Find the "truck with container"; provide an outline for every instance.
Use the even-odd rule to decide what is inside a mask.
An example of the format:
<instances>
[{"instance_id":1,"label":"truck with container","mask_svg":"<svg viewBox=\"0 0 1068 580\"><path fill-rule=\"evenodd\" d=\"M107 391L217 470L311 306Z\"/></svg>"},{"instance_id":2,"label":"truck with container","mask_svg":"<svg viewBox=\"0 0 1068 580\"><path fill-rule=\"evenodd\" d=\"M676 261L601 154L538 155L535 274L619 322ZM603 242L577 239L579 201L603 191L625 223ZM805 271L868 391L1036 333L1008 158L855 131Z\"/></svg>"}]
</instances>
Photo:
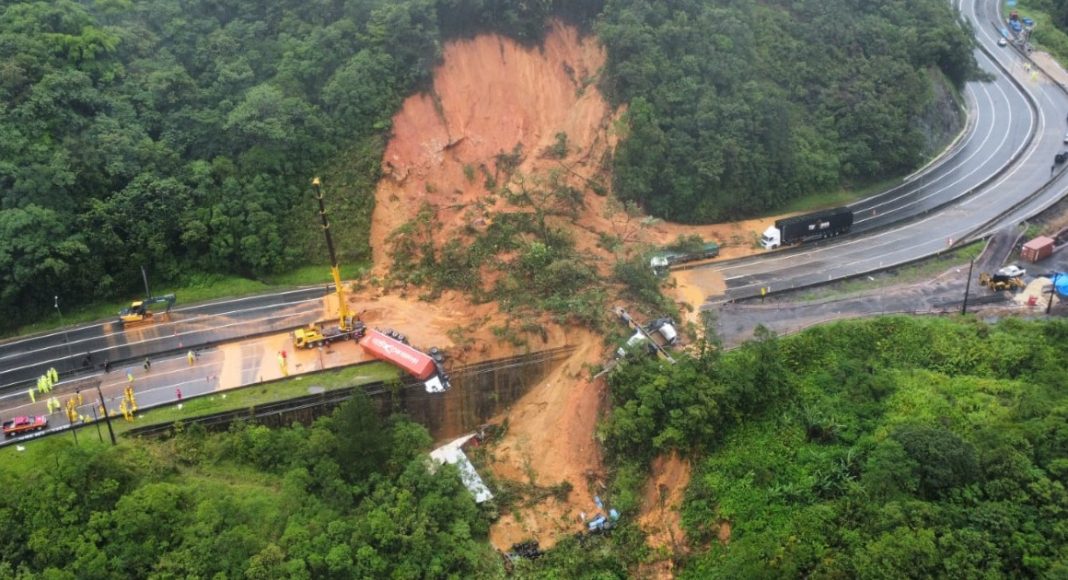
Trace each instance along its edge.
<instances>
[{"instance_id":1,"label":"truck with container","mask_svg":"<svg viewBox=\"0 0 1068 580\"><path fill-rule=\"evenodd\" d=\"M854 213L845 206L833 209L780 219L766 229L761 238L761 245L766 249L774 249L782 246L838 236L849 232L854 222Z\"/></svg>"},{"instance_id":2,"label":"truck with container","mask_svg":"<svg viewBox=\"0 0 1068 580\"><path fill-rule=\"evenodd\" d=\"M670 249L654 253L650 259L650 268L659 276L666 275L671 266L684 263L714 258L718 256L720 248L718 244L714 242L708 242L691 250L672 250Z\"/></svg>"},{"instance_id":3,"label":"truck with container","mask_svg":"<svg viewBox=\"0 0 1068 580\"><path fill-rule=\"evenodd\" d=\"M380 360L396 365L423 383L428 392L441 392L449 388L448 376L443 372L443 358L438 350L432 349L435 356L431 356L382 332L372 329L359 341L360 346L369 354Z\"/></svg>"}]
</instances>

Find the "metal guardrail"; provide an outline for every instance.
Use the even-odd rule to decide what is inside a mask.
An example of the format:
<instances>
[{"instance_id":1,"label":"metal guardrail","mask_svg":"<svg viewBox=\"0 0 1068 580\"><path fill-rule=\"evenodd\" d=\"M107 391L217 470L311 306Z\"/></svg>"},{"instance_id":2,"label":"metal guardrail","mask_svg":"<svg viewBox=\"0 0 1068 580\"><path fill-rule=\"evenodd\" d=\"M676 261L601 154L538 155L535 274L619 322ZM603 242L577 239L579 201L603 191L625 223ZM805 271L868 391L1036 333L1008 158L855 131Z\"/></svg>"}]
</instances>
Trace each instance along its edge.
<instances>
[{"instance_id":1,"label":"metal guardrail","mask_svg":"<svg viewBox=\"0 0 1068 580\"><path fill-rule=\"evenodd\" d=\"M960 311L961 301L939 303L926 309L903 309L835 314L825 316L801 324L783 329L775 329L776 335L781 337L800 333L811 328L833 322L879 316L901 315L920 316L936 316L959 315ZM1008 302L1005 298L998 294L984 297L969 298L969 305ZM723 347L723 351L731 351L742 347L746 341Z\"/></svg>"},{"instance_id":2,"label":"metal guardrail","mask_svg":"<svg viewBox=\"0 0 1068 580\"><path fill-rule=\"evenodd\" d=\"M400 389L396 389L396 383L381 381L326 391L319 393L234 410L215 413L177 421L144 426L127 431L122 435L130 437L149 437L165 435L174 431L179 423L183 425L198 425L210 430L220 428L240 420L262 422L271 417L284 417L301 411L314 409L320 413L338 406L352 397L358 388L371 397L381 396L397 391L408 391L421 394L424 387L423 382L409 379L400 381ZM451 372L452 383L459 383L462 379L523 365L534 365L562 360L574 352L575 346L564 346L526 354L484 361L467 365ZM216 394L209 393L200 397ZM264 385L260 382L257 387Z\"/></svg>"},{"instance_id":3,"label":"metal guardrail","mask_svg":"<svg viewBox=\"0 0 1068 580\"><path fill-rule=\"evenodd\" d=\"M881 267L838 278L833 281L840 281L893 269L943 254L961 245L987 237L990 232L983 232L985 228L999 221L1014 211L1048 190L1058 176L1054 176L1040 188L990 220L973 229L953 246L924 256L888 266ZM962 200L978 192L1003 175L1015 163L1033 143L1037 135L1033 131L1026 143L1010 160L984 181L968 189L960 195L936 205L908 218L865 231L865 234L883 231L910 223ZM1025 97L1033 113L1038 116L1038 109L1033 97L1026 89L985 47L978 46L1005 75L1008 80L1016 86ZM804 289L825 284L826 280L817 282L803 283L778 291L779 293ZM1033 65L1063 90L1068 94L1068 89L1054 79L1040 67ZM755 289L751 294L734 297L730 300L745 300L759 296ZM741 262L751 257L744 257L716 262L717 265ZM702 265L686 265L671 271L680 271L698 267ZM711 304L720 304L728 301L725 299ZM1032 63L1031 59L1024 55ZM982 236L976 236L982 232Z\"/></svg>"}]
</instances>

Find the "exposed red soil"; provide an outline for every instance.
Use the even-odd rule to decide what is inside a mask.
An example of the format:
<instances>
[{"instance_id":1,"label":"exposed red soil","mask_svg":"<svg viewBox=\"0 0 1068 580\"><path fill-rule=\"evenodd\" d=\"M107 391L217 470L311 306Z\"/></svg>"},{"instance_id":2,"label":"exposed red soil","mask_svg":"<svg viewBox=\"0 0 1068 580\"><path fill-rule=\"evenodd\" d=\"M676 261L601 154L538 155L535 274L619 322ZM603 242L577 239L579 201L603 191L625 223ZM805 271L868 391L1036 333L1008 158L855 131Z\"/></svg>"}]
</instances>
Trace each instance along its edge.
<instances>
[{"instance_id":1,"label":"exposed red soil","mask_svg":"<svg viewBox=\"0 0 1068 580\"><path fill-rule=\"evenodd\" d=\"M448 240L471 221L487 218L496 204L489 200L485 174L499 175L495 156L513 151L520 143L526 159L518 169L529 174L562 165L559 159L538 159L554 142L557 133L564 132L573 151L562 163L589 171L595 152L604 152L609 140L608 125L611 118L607 103L593 86L587 86L604 62L604 52L593 39L581 39L575 29L555 23L541 48L525 47L498 35L481 35L472 39L450 42L443 49L444 62L435 70L432 92L409 97L393 120L393 137L384 154L383 167L387 177L380 181L371 235L376 265L389 267L387 238L396 228L414 217L423 202L436 206L443 226L437 241Z\"/></svg>"},{"instance_id":2,"label":"exposed red soil","mask_svg":"<svg viewBox=\"0 0 1068 580\"><path fill-rule=\"evenodd\" d=\"M575 29L555 22L541 47L526 47L498 35L484 35L449 43L443 49L443 63L436 69L431 91L409 97L393 120L393 136L382 159L385 176L378 186L371 235L377 274L390 272L389 239L396 228L413 219L425 202L435 208L441 226L434 235L438 246L454 238L465 239L464 228L484 224L496 213L516 210L486 188L486 175L493 175L501 183L507 176L497 167L497 156L522 149L522 160L516 171L528 184L547 180L551 171L561 174L566 182L584 193L584 206L578 218L566 224L580 251L599 256L598 264L612 264L612 255L597 246L599 232L623 236L630 245L668 243L682 234L696 234L721 244L724 259L752 253L753 240L773 219L698 226L687 226L608 215L609 197L592 192L590 179L608 189L611 181L605 167L617 139L613 126L624 111L611 109L595 85L605 58L603 48L591 37L581 37ZM559 160L547 154L558 133L567 134L568 154Z\"/></svg>"},{"instance_id":3,"label":"exposed red soil","mask_svg":"<svg viewBox=\"0 0 1068 580\"><path fill-rule=\"evenodd\" d=\"M643 500L639 520L640 525L647 535L647 543L660 558L642 568L645 577L668 578L673 576L674 562L676 558L685 554L687 549L685 533L682 528L680 510L685 490L689 483L691 475L691 463L675 455L657 457L652 463L650 476L643 492Z\"/></svg>"},{"instance_id":4,"label":"exposed red soil","mask_svg":"<svg viewBox=\"0 0 1068 580\"><path fill-rule=\"evenodd\" d=\"M552 172L583 193L584 206L575 218L554 217L556 227L565 227L572 233L579 251L594 255L605 270L615 258L596 245L601 232L624 237L629 246L669 243L681 234L698 234L722 244L724 258L750 253L755 233L762 231L770 220L695 227L625 217L608 211L609 197L594 192L590 180L608 189L607 163L617 139L613 128L623 111L611 109L595 85L606 55L596 40L560 23L553 23L541 47L526 47L498 35L483 35L446 44L429 92L408 98L393 120L393 135L383 157L384 176L378 187L370 237L377 276L388 275L392 267L389 238L398 227L412 220L425 203L433 206L440 226L432 233L437 247L452 239L470 239L469 230L482 226L500 212L519 211L487 188L487 175L496 178L497 186L544 183ZM585 365L601 363L604 355L599 336L544 323L550 338L538 348L570 344L579 346L574 355L512 407L507 415L510 430L493 450L492 471L497 478L545 487L568 481L573 489L565 502L549 499L504 513L491 532L491 541L502 550L521 540L536 538L545 548L554 544L559 535L582 530L581 511L592 516L596 509L592 498L602 477L601 454L593 435L604 393L603 381L591 382ZM506 354L514 348L499 343L488 329L507 320L493 304L474 306L461 295L451 294L435 301L433 310L414 296L380 297L380 307L370 307L364 317L373 326L375 317L417 339L439 341L451 327L462 327L471 360ZM521 161L510 176L496 166L499 155L522 150ZM684 276L679 281L683 299L696 307L704 298ZM562 158L548 153L560 133L567 134L567 153Z\"/></svg>"},{"instance_id":5,"label":"exposed red soil","mask_svg":"<svg viewBox=\"0 0 1068 580\"><path fill-rule=\"evenodd\" d=\"M517 171L531 176L553 169L590 176L599 171L595 164L612 143L608 128L613 117L603 98L590 83L605 60L602 49L591 39L581 39L575 30L556 23L541 48L526 48L500 36L486 35L445 45L443 64L437 68L431 93L410 97L394 119L394 134L383 159L385 173L377 192L371 236L377 273L387 274L391 266L387 240L395 229L413 218L425 202L434 205L442 227L434 235L437 246L459 235L473 221L492 219L493 213L509 210L485 188L486 174L499 175L495 157L521 146L525 158ZM586 478L600 476L601 460L594 433L604 382L590 382L584 365L598 363L602 354L601 341L590 333L546 324L550 339L538 348L570 344L579 347L567 361L514 405L508 416L509 431L494 449L492 470L497 478L545 487L568 481L574 489L565 501L550 499L504 514L490 534L497 547L507 550L514 542L533 537L550 547L559 533L572 533L581 529L578 513L594 506ZM434 302L450 315L442 323L456 327L481 322L469 335L474 346L472 360L503 354L513 348L499 343L486 329L505 320L493 304L476 307L454 293ZM565 159L546 159L542 154L560 132L567 133L570 153ZM389 305L388 323L412 335L395 314L397 305ZM590 205L603 205L606 199L589 194ZM579 243L581 249L596 235L588 232ZM415 325L423 321L416 311Z\"/></svg>"},{"instance_id":6,"label":"exposed red soil","mask_svg":"<svg viewBox=\"0 0 1068 580\"><path fill-rule=\"evenodd\" d=\"M565 502L551 499L503 514L491 530L490 541L501 550L508 550L512 544L531 538L537 538L543 547L551 547L560 535L573 534L583 529L580 513L585 511L591 518L597 510L593 499L602 475L602 457L595 436L595 428L605 391L604 380L590 381L587 365L601 362L601 339L587 332L572 332L568 342L578 346L574 354L495 422L500 423L507 418L508 432L493 449L494 461L491 468L496 478L548 487L567 481L573 488Z\"/></svg>"}]
</instances>

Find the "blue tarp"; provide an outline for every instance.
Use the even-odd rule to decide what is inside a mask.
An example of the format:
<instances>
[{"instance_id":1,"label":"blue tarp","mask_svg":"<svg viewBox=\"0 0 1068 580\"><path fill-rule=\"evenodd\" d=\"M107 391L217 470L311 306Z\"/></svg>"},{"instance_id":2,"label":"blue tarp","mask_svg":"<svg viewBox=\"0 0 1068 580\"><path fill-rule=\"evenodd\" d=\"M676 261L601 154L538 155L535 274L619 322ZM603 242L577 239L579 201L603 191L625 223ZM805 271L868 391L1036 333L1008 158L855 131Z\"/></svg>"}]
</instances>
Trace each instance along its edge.
<instances>
[{"instance_id":1,"label":"blue tarp","mask_svg":"<svg viewBox=\"0 0 1068 580\"><path fill-rule=\"evenodd\" d=\"M1054 277L1054 285L1057 293L1060 298L1068 299L1068 273L1057 273Z\"/></svg>"}]
</instances>

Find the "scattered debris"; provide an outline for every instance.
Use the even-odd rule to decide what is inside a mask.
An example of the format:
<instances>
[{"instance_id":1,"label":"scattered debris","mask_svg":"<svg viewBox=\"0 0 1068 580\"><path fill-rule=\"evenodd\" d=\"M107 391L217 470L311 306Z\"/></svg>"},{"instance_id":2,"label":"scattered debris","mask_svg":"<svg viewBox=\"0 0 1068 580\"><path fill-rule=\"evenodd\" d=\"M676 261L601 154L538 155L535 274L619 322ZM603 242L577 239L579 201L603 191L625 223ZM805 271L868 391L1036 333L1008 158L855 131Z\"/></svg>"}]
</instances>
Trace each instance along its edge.
<instances>
[{"instance_id":1,"label":"scattered debris","mask_svg":"<svg viewBox=\"0 0 1068 580\"><path fill-rule=\"evenodd\" d=\"M613 312L626 324L635 330L635 334L630 337L624 346L620 347L616 352L616 358L621 359L625 357L629 349L632 349L643 343L651 353L656 353L671 363L675 362L665 348L678 344L678 334L674 321L670 318L662 318L655 320L644 327L631 317L625 309L617 306L613 308Z\"/></svg>"},{"instance_id":2,"label":"scattered debris","mask_svg":"<svg viewBox=\"0 0 1068 580\"><path fill-rule=\"evenodd\" d=\"M533 560L540 557L544 554L539 548L539 542L536 540L530 540L524 542L513 544L511 549L506 555L510 561L514 561L519 558L524 558Z\"/></svg>"},{"instance_id":3,"label":"scattered debris","mask_svg":"<svg viewBox=\"0 0 1068 580\"><path fill-rule=\"evenodd\" d=\"M458 466L463 484L474 496L476 503L481 503L493 498L493 495L485 484L464 452L462 448L468 441L475 437L474 433L459 438L432 451L429 455L439 464L453 464Z\"/></svg>"}]
</instances>

